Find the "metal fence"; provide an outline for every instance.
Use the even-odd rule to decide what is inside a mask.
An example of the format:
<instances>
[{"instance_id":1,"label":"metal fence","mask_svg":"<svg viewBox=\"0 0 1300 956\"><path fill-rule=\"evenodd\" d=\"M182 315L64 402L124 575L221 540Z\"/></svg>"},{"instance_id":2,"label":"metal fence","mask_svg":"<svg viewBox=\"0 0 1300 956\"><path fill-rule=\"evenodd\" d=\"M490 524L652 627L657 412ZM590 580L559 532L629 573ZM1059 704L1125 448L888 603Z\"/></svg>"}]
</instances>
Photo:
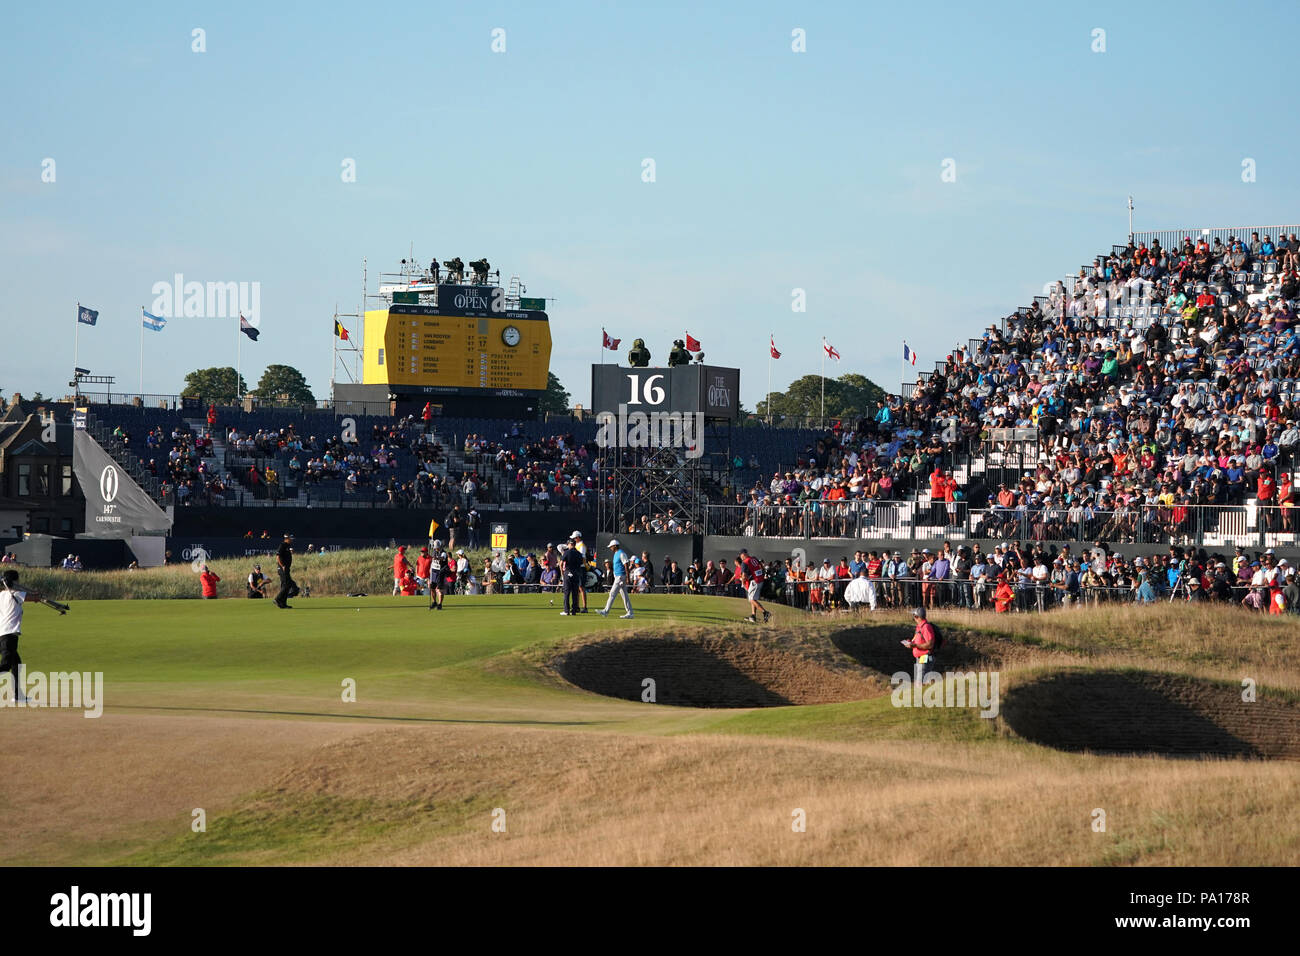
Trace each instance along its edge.
<instances>
[{"instance_id":1,"label":"metal fence","mask_svg":"<svg viewBox=\"0 0 1300 956\"><path fill-rule=\"evenodd\" d=\"M912 608L918 606L992 612L1043 612L1065 607L1147 603L1204 602L1238 606L1247 605L1258 610L1268 608L1268 590L1233 584L1222 594L1179 583L1171 588L1166 580L1153 580L1150 592L1144 596L1136 583L1129 586L1067 586L1064 582L1016 583L999 592L996 580L923 580L911 575L896 579L882 577L867 579L867 587L855 602L845 595L850 578L830 581L788 580L771 585L769 596L795 608L817 612ZM1300 613L1300 608L1291 608L1292 613Z\"/></svg>"},{"instance_id":2,"label":"metal fence","mask_svg":"<svg viewBox=\"0 0 1300 956\"><path fill-rule=\"evenodd\" d=\"M1204 240L1211 243L1217 238L1225 242L1231 237L1235 237L1248 245L1252 233L1258 232L1260 236L1270 236L1276 242L1280 233L1300 232L1300 225L1273 225L1268 226L1214 227L1209 228L1201 227L1183 229L1136 232L1132 235L1135 246L1145 241L1149 247L1153 240L1158 239L1162 248L1168 250L1181 248L1184 239L1190 237L1194 243Z\"/></svg>"},{"instance_id":3,"label":"metal fence","mask_svg":"<svg viewBox=\"0 0 1300 956\"><path fill-rule=\"evenodd\" d=\"M130 406L158 410L175 411L179 409L179 396L172 394L153 393L107 392L96 392L81 390L79 394L81 404L93 405Z\"/></svg>"},{"instance_id":4,"label":"metal fence","mask_svg":"<svg viewBox=\"0 0 1300 956\"><path fill-rule=\"evenodd\" d=\"M1253 505L1162 506L1138 504L1110 510L1058 507L971 509L967 503L861 500L708 506L705 533L758 538L883 540L900 543L935 539L1008 541L1021 543L1061 541L1088 543L1098 541L1147 545L1173 544L1214 549L1238 545L1263 548L1300 545L1300 508Z\"/></svg>"}]
</instances>

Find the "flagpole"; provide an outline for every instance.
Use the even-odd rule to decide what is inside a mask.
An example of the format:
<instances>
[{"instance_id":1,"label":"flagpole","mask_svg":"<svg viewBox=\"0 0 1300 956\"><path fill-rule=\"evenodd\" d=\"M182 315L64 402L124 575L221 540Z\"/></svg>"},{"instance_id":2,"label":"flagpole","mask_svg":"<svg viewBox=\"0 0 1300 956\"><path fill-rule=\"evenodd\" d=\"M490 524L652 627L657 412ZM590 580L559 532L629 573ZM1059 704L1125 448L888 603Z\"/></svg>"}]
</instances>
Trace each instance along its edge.
<instances>
[{"instance_id":1,"label":"flagpole","mask_svg":"<svg viewBox=\"0 0 1300 956\"><path fill-rule=\"evenodd\" d=\"M79 367L79 327L81 323L80 318L81 307L79 301L77 305L76 324L74 330L74 379L79 378L75 370ZM78 390L74 390L75 395Z\"/></svg>"},{"instance_id":2,"label":"flagpole","mask_svg":"<svg viewBox=\"0 0 1300 956\"><path fill-rule=\"evenodd\" d=\"M240 404L240 400L242 396L240 393L240 382L242 362L242 312L236 324L237 333L236 337L237 341L237 358L235 387L236 405Z\"/></svg>"},{"instance_id":3,"label":"flagpole","mask_svg":"<svg viewBox=\"0 0 1300 956\"><path fill-rule=\"evenodd\" d=\"M826 340L823 336L823 351L821 373L821 404L820 427L824 428L824 398L825 376L825 362L827 353L826 346Z\"/></svg>"},{"instance_id":4,"label":"flagpole","mask_svg":"<svg viewBox=\"0 0 1300 956\"><path fill-rule=\"evenodd\" d=\"M767 399L766 398L767 410L767 420L770 427L771 422L771 396L772 392L771 385L772 363L772 351L774 347L774 332L770 332L769 345L768 376Z\"/></svg>"},{"instance_id":5,"label":"flagpole","mask_svg":"<svg viewBox=\"0 0 1300 956\"><path fill-rule=\"evenodd\" d=\"M140 360L139 383L139 388L138 393L141 398L141 403L143 407L143 347L144 339L143 332L144 328L143 307L142 308L142 315L140 329Z\"/></svg>"}]
</instances>

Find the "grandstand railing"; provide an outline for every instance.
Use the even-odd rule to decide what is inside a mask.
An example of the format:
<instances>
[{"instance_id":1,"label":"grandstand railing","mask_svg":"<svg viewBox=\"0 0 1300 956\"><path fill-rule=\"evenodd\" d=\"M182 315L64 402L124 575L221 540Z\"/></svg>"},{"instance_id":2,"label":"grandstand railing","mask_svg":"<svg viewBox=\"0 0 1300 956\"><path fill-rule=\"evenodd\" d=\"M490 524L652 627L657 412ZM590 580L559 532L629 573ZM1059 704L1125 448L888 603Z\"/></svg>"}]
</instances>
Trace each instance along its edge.
<instances>
[{"instance_id":1,"label":"grandstand railing","mask_svg":"<svg viewBox=\"0 0 1300 956\"><path fill-rule=\"evenodd\" d=\"M1217 238L1225 242L1233 236L1249 245L1251 233L1258 232L1261 237L1268 235L1276 242L1279 232L1300 234L1300 225L1273 225L1262 226L1217 227L1137 232L1133 233L1134 246L1145 242L1149 247L1154 240L1158 239L1162 248L1169 250L1180 248L1185 238L1190 237L1194 243L1199 242L1202 238L1211 243Z\"/></svg>"},{"instance_id":2,"label":"grandstand railing","mask_svg":"<svg viewBox=\"0 0 1300 956\"><path fill-rule=\"evenodd\" d=\"M1100 541L1146 545L1172 544L1208 548L1296 546L1300 543L1300 507L1245 505L1194 505L1171 508L1138 504L1111 510L1052 508L970 510L967 502L929 502L851 499L783 504L711 504L706 511L706 534L748 537L800 539L849 539L906 543L939 539L997 541L1023 543L1066 541L1084 543Z\"/></svg>"},{"instance_id":3,"label":"grandstand railing","mask_svg":"<svg viewBox=\"0 0 1300 956\"><path fill-rule=\"evenodd\" d=\"M126 392L116 393L79 391L81 405L92 405L132 406L155 410L176 411L180 406L180 396L171 394L151 393L132 393Z\"/></svg>"}]
</instances>

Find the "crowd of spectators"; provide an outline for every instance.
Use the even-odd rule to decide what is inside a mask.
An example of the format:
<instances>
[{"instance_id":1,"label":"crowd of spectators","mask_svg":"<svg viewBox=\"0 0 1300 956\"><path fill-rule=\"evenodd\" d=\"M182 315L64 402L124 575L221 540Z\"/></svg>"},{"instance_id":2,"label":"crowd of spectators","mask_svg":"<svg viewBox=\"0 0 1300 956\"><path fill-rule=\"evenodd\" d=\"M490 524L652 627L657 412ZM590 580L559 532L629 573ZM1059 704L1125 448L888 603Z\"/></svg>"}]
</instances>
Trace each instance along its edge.
<instances>
[{"instance_id":1,"label":"crowd of spectators","mask_svg":"<svg viewBox=\"0 0 1300 956\"><path fill-rule=\"evenodd\" d=\"M282 498L287 492L327 498L337 495L391 507L440 508L456 502L469 505L493 499L492 479L472 471L454 474L447 470L445 449L411 416L390 424L373 424L367 440L345 441L341 433L318 438L315 434L304 438L292 424L278 429L259 429L248 433L232 427L225 436L231 461L244 487L256 497Z\"/></svg>"},{"instance_id":2,"label":"crowd of spectators","mask_svg":"<svg viewBox=\"0 0 1300 956\"><path fill-rule=\"evenodd\" d=\"M500 475L504 487L512 489L538 509L584 510L594 505L597 474L595 445L577 442L572 434L559 434L537 439L505 438L499 441L471 432L464 438L462 451L465 461L479 467L490 467Z\"/></svg>"},{"instance_id":3,"label":"crowd of spectators","mask_svg":"<svg viewBox=\"0 0 1300 956\"><path fill-rule=\"evenodd\" d=\"M181 506L218 504L224 501L229 485L217 469L212 468L205 459L211 455L212 443L208 433L196 436L184 423L178 423L168 432L161 426L150 427L141 443L122 425L116 426L111 435L112 441L119 444L120 448L139 459L145 473L157 480L160 494L165 502Z\"/></svg>"},{"instance_id":4,"label":"crowd of spectators","mask_svg":"<svg viewBox=\"0 0 1300 956\"><path fill-rule=\"evenodd\" d=\"M626 500L609 503L625 517L618 530L635 533L850 537L870 527L929 537L957 534L984 539L1191 543L1216 522L1217 509L1257 504L1255 531L1300 533L1293 492L1293 462L1300 445L1300 245L1295 236L1253 233L1217 238L1187 236L1169 249L1139 241L1115 248L949 354L902 396L888 396L858 421L838 421L784 467L742 489L708 487L708 519L684 513L680 502L701 495L696 487L670 487L677 462L646 458L643 481L616 490ZM611 476L600 473L601 450L569 433L527 436L518 424L498 436L468 433L459 447L465 466L451 472L443 448L428 441L433 421L413 416L371 428L368 442L344 444L340 435L302 437L294 427L228 433L227 444L238 463L230 475L258 498L303 493L405 507L525 501L538 509L591 509L616 493ZM227 484L204 463L206 436L193 437L184 426L175 429L165 458L139 454L180 503L221 500ZM773 466L755 455L732 462L739 471Z\"/></svg>"},{"instance_id":5,"label":"crowd of spectators","mask_svg":"<svg viewBox=\"0 0 1300 956\"><path fill-rule=\"evenodd\" d=\"M1059 549L1006 541L985 552L979 544L967 546L945 541L940 549L858 551L835 562L825 558L820 566L806 567L793 557L769 577L775 596L810 610L946 607L1003 612L1106 602L1153 603L1157 601L1236 603L1257 611L1300 613L1300 580L1286 558L1277 557L1272 549L1252 555L1238 546L1232 556L1172 545L1165 554L1128 557L1101 542L1074 553L1068 543Z\"/></svg>"},{"instance_id":6,"label":"crowd of spectators","mask_svg":"<svg viewBox=\"0 0 1300 956\"><path fill-rule=\"evenodd\" d=\"M881 400L873 417L835 427L791 469L736 495L730 508L714 509L710 530L733 534L851 536L878 504L914 495L930 505L914 521L940 531L959 525L984 538L1159 540L1184 543L1206 526L1195 506L1258 504L1260 530L1296 532L1291 468L1300 442L1300 335L1296 238L1249 238L1193 242L1189 236L1177 250L1132 243L1080 270L1068 289L1064 282L952 353L903 397ZM1004 464L1015 450L1013 473L996 483L981 476L955 480L954 465L996 451ZM1018 435L1032 435L1028 456Z\"/></svg>"}]
</instances>

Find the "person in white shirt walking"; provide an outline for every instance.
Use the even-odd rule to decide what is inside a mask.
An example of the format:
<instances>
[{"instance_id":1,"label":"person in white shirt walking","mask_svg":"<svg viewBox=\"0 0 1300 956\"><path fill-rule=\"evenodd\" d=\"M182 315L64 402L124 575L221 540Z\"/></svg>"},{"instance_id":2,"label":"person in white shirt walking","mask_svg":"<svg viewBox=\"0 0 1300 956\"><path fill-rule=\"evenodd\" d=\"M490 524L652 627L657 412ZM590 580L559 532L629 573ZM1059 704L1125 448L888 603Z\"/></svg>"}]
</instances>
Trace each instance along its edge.
<instances>
[{"instance_id":1,"label":"person in white shirt walking","mask_svg":"<svg viewBox=\"0 0 1300 956\"><path fill-rule=\"evenodd\" d=\"M613 578L610 588L605 608L597 612L603 616L607 616L613 605L616 595L621 595L626 613L621 618L628 619L633 618L633 610L630 601L627 581L630 558L621 548L617 539L613 539L609 543L608 547L613 550L612 562Z\"/></svg>"}]
</instances>

